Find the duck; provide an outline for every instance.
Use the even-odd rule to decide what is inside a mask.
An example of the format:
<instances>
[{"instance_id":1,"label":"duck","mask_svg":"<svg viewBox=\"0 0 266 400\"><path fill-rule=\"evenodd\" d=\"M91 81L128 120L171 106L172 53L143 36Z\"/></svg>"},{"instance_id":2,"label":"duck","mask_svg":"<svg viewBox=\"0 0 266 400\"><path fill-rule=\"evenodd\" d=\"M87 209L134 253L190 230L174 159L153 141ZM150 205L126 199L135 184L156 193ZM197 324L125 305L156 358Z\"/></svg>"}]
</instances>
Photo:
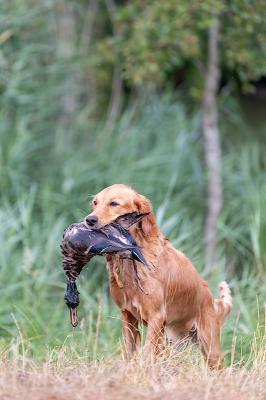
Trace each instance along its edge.
<instances>
[{"instance_id":1,"label":"duck","mask_svg":"<svg viewBox=\"0 0 266 400\"><path fill-rule=\"evenodd\" d=\"M77 326L78 322L78 317L77 308L79 304L79 293L76 284L76 279L80 274L85 265L89 263L94 256L98 256L119 254L123 258L127 258L133 261L136 272L135 263L136 261L141 263L148 267L148 265L139 247L129 232L130 227L139 222L147 213L132 212L120 216L113 222L102 227L94 228L87 225L86 220L78 223L72 223L64 230L62 242L60 246L61 250L63 267L68 278L66 291L64 299L70 311L70 321L73 327Z\"/></svg>"}]
</instances>

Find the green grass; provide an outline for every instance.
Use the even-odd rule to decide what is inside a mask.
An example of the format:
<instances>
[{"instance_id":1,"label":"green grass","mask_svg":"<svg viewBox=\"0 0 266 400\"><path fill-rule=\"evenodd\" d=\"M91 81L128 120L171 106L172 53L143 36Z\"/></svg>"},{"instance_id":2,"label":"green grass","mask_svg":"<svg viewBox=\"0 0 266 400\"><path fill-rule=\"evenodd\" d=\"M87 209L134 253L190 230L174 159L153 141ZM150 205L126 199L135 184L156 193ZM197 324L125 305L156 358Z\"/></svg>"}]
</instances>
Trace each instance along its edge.
<instances>
[{"instance_id":1,"label":"green grass","mask_svg":"<svg viewBox=\"0 0 266 400\"><path fill-rule=\"evenodd\" d=\"M206 174L199 112L191 112L191 100L184 94L139 97L124 91L124 110L113 127L106 123L106 111L110 93L109 83L112 72L108 67L98 75L94 88L91 66L93 59L93 47L84 49L80 39L87 20L91 18L87 2L72 2L77 25L74 39L75 52L67 59L62 59L60 52L62 38L58 33L58 23L63 2L14 0L0 2L0 269L0 397L15 400L48 399L65 400L98 398L159 399L224 399L265 400L266 280L266 159L265 128L247 124L233 97L228 95L229 86L224 87L219 95L219 116L223 154L224 203L218 229L218 262L210 275L205 268L203 238L206 209ZM160 227L176 246L190 257L199 271L209 281L214 296L218 295L217 284L226 278L232 288L234 308L223 329L223 348L228 368L221 372L209 371L197 348L190 346L180 351L166 347L164 354L154 363L139 351L129 362L124 360L119 311L109 295L107 272L103 258L95 258L79 278L78 287L80 292L79 325L75 329L70 326L68 310L64 302L66 279L61 264L59 246L64 228L70 223L80 220L89 212L91 195L116 181L131 185L152 200ZM70 92L76 95L76 108L66 124L62 116L64 96ZM103 34L101 25L106 26L105 6L100 4L91 45Z\"/></svg>"},{"instance_id":2,"label":"green grass","mask_svg":"<svg viewBox=\"0 0 266 400\"><path fill-rule=\"evenodd\" d=\"M86 354L88 360L96 356L103 357L114 354L121 339L119 313L109 296L107 274L103 259L98 258L90 264L79 280L81 325L74 330L70 327L68 311L64 303L65 278L60 262L59 246L63 230L68 224L84 217L89 211L90 195L115 182L128 183L152 200L160 227L174 244L191 258L201 273L210 280L211 288L217 297L217 283L226 278L233 290L234 310L226 324L223 337L224 349L229 350L228 364L233 343L235 347L234 356L236 360L249 357L251 341L255 332L263 331L264 318L263 303L266 297L266 239L266 174L265 147L254 138L241 141L236 145L230 146L230 136L232 128L229 124L223 126L224 154L224 207L219 223L219 261L210 278L204 268L203 245L204 216L206 211L206 179L204 169L200 128L198 116L188 118L180 102L169 99L160 100L155 98L147 104L142 101L133 113L131 108L125 111L112 131L103 130L103 124L85 120L82 111L64 133L53 135L49 132L41 135L37 117L29 123L21 107L17 107L15 118L11 121L5 104L0 111L2 121L0 163L0 267L0 341L2 350L10 352L16 344L21 348L24 342L24 351L35 360L44 360L47 352L59 348L64 344L79 354ZM12 126L11 130L4 129L8 124Z\"/></svg>"}]
</instances>

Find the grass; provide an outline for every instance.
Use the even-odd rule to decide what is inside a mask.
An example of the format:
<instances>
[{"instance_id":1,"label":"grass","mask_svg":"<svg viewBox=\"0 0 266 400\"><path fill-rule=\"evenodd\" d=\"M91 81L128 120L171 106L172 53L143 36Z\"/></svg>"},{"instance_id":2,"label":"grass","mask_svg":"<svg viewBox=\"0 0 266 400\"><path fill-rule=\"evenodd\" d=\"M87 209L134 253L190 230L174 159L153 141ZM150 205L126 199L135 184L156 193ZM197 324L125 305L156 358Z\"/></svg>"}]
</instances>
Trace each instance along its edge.
<instances>
[{"instance_id":1,"label":"grass","mask_svg":"<svg viewBox=\"0 0 266 400\"><path fill-rule=\"evenodd\" d=\"M223 155L224 206L219 222L218 261L210 276L204 266L203 232L206 209L206 182L199 114L187 115L181 100L168 96L153 97L130 104L110 130L101 107L95 110L88 98L87 86L83 85L88 67L88 59L78 52L72 59L65 61L60 58L55 3L50 1L33 2L30 9L27 0L0 3L2 32L11 32L11 38L1 44L0 53L1 74L0 79L0 228L0 399L35 398L52 400L95 397L174 398L234 399L239 397L258 400L265 398L265 367L266 231L266 184L265 133L247 125L233 101L221 93L220 115ZM226 278L233 291L234 309L223 330L223 348L226 353L227 369L220 374L209 372L194 347L176 353L169 349L156 364L150 363L141 353L129 363L123 360L119 311L110 298L104 260L99 258L93 261L79 279L80 303L80 325L75 329L70 328L68 312L63 299L66 280L61 266L59 247L63 230L69 223L79 220L88 213L90 197L104 187L116 182L128 183L151 199L161 228L174 244L189 256L203 276L209 280L212 291L217 296L217 283ZM69 80L78 99L77 108L66 125L62 117L62 100Z\"/></svg>"},{"instance_id":2,"label":"grass","mask_svg":"<svg viewBox=\"0 0 266 400\"><path fill-rule=\"evenodd\" d=\"M69 332L68 318L63 299L65 279L60 263L59 246L63 229L70 223L81 219L88 213L90 200L87 196L116 181L131 184L152 200L160 227L177 247L186 253L205 277L202 236L205 210L205 179L198 117L187 119L181 104L172 101L155 99L149 104L142 104L133 115L130 109L124 113L113 132L103 132L101 124L87 123L88 136L77 123L75 132L69 129L67 139L57 146L58 137L49 138L38 135L38 127L24 128L15 123L13 132L4 134L1 152L0 187L1 198L0 215L1 312L0 319L1 341L5 343L18 334L12 312L25 336L31 340L32 355L41 356L44 345L53 346L64 341ZM237 148L226 147L224 158L224 184L225 202L219 225L219 261L210 280L213 292L217 295L217 283L225 278L229 281L234 293L234 313L226 329L225 344L230 343L233 330L249 340L257 326L258 312L263 313L263 301L266 297L265 272L266 249L264 240L266 228L266 204L264 148L254 141L244 142ZM100 342L105 343L107 349L114 348L120 335L116 320L119 314L109 298L107 278L103 259L95 259L80 279L81 303L80 314L84 316L84 328L93 335L93 324L101 302L105 323L101 330Z\"/></svg>"},{"instance_id":3,"label":"grass","mask_svg":"<svg viewBox=\"0 0 266 400\"><path fill-rule=\"evenodd\" d=\"M19 107L11 124L5 104L0 110L2 120L0 162L0 267L0 348L4 370L0 378L9 385L9 396L14 399L26 390L29 399L39 393L40 398L70 398L78 391L77 399L92 396L101 388L102 399L110 394L116 398L128 392L132 398L159 398L164 390L171 399L177 391L181 399L202 396L206 398L222 398L225 394L234 399L238 390L246 398L251 398L252 380L258 382L256 398L260 399L265 370L261 353L264 342L264 303L266 296L265 272L266 249L264 240L266 229L266 171L264 147L256 138L241 140L237 148L230 145L230 125L224 127L224 207L219 223L219 260L210 277L205 269L202 233L204 226L206 182L203 162L199 119L197 115L189 119L180 103L171 99L154 99L148 103L140 103L133 113L131 109L125 111L111 132L104 131L100 122L84 120L82 111L65 133L65 139L58 135L40 135L39 124L23 119L24 109ZM217 296L217 283L226 278L233 291L234 309L223 330L223 343L228 369L220 375L207 372L200 359L194 363L197 352L172 353L154 366L147 364L141 355L129 363L123 361L121 355L122 344L119 311L110 298L104 260L99 258L92 261L79 280L79 287L81 303L79 312L81 323L75 330L70 327L68 312L63 299L66 280L61 266L59 247L63 230L69 223L81 219L88 213L90 196L102 188L115 182L129 183L152 200L159 224L166 235L191 258L203 276L209 279L213 294ZM8 120L12 127L11 131L3 130Z\"/></svg>"},{"instance_id":4,"label":"grass","mask_svg":"<svg viewBox=\"0 0 266 400\"><path fill-rule=\"evenodd\" d=\"M107 357L101 360L94 359L91 363L87 362L86 357L78 357L75 351L71 352L72 348L65 342L59 349L47 352L46 358L42 364L37 364L28 359L26 354L19 353L18 346L14 345L12 349L12 357L8 359L2 358L0 365L1 369L0 380L0 392L2 398L15 400L23 398L32 399L48 399L58 400L99 398L104 399L121 399L126 397L130 399L192 399L196 398L209 399L219 399L226 398L230 400L239 399L248 400L252 399L261 400L265 399L266 359L265 336L264 341L259 344L254 340L252 348L254 353L252 365L242 364L241 368L233 363L226 369L221 372L213 372L208 369L198 353L191 346L177 351L172 348L166 348L163 353L155 362L149 359L141 352L129 361L123 359L123 353L111 358Z\"/></svg>"}]
</instances>

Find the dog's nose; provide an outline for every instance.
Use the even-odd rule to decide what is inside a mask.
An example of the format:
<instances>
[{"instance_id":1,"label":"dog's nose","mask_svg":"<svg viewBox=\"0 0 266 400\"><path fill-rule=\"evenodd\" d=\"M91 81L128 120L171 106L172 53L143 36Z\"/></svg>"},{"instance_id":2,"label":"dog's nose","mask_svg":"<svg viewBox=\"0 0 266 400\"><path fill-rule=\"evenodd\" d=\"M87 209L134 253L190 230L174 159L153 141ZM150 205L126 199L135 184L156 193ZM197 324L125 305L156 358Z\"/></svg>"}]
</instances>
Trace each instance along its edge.
<instances>
[{"instance_id":1,"label":"dog's nose","mask_svg":"<svg viewBox=\"0 0 266 400\"><path fill-rule=\"evenodd\" d=\"M98 217L94 215L89 215L91 216L87 216L85 219L86 223L90 226L93 226L97 224L98 222Z\"/></svg>"}]
</instances>

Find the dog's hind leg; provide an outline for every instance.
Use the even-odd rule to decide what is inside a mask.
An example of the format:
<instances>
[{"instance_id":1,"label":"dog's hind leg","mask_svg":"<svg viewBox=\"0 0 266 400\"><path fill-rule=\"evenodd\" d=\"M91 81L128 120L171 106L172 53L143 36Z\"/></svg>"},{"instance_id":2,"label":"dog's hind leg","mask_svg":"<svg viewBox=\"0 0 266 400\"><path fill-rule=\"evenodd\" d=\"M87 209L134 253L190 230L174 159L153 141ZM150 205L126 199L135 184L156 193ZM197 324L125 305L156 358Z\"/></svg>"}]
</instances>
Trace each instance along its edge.
<instances>
[{"instance_id":1,"label":"dog's hind leg","mask_svg":"<svg viewBox=\"0 0 266 400\"><path fill-rule=\"evenodd\" d=\"M221 350L221 329L219 320L213 308L209 310L205 310L204 316L201 316L200 320L197 323L197 337L200 348L208 364L211 369L220 369L224 367L223 360L223 356Z\"/></svg>"},{"instance_id":2,"label":"dog's hind leg","mask_svg":"<svg viewBox=\"0 0 266 400\"><path fill-rule=\"evenodd\" d=\"M230 288L226 282L222 282L219 286L220 298L212 301L206 297L203 311L196 322L197 332L197 336L201 350L211 369L219 369L223 367L223 357L221 351L221 332L224 321L232 309L232 300Z\"/></svg>"}]
</instances>

